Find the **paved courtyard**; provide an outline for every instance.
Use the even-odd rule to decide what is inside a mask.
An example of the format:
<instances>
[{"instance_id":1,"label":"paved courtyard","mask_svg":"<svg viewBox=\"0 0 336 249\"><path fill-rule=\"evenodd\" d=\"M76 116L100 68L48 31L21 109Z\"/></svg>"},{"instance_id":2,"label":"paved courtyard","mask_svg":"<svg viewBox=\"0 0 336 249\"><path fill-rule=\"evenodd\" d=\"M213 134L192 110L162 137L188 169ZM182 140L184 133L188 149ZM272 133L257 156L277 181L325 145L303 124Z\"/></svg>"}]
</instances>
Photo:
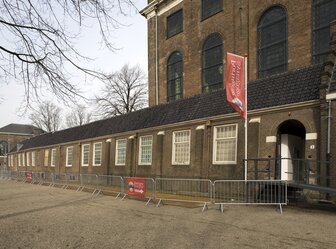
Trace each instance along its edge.
<instances>
[{"instance_id":1,"label":"paved courtyard","mask_svg":"<svg viewBox=\"0 0 336 249\"><path fill-rule=\"evenodd\" d=\"M230 206L226 207L223 214L218 211L218 207L212 206L205 212L201 213L201 207L190 208L167 205L156 208L153 204L145 207L144 202L126 199L123 201L117 200L110 196L100 196L91 200L91 193L77 193L73 190L65 190L4 180L0 180L0 248L128 248L276 248L336 248L336 211L322 211L285 207L282 215L275 211L275 207L262 207Z\"/></svg>"}]
</instances>

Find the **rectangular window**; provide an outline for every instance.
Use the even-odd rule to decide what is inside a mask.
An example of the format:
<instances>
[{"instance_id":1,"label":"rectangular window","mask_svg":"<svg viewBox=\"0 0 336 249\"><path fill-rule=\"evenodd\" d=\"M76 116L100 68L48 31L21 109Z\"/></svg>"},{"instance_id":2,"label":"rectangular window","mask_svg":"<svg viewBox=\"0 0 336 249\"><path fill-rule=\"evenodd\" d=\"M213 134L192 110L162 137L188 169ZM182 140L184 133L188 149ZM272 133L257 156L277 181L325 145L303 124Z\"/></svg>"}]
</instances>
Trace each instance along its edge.
<instances>
[{"instance_id":1,"label":"rectangular window","mask_svg":"<svg viewBox=\"0 0 336 249\"><path fill-rule=\"evenodd\" d=\"M167 38L171 37L183 31L183 13L182 9L178 11L167 17Z\"/></svg>"},{"instance_id":2,"label":"rectangular window","mask_svg":"<svg viewBox=\"0 0 336 249\"><path fill-rule=\"evenodd\" d=\"M226 125L215 127L214 128L213 159L213 163L216 164L235 164L237 160L237 125L235 124L233 125Z\"/></svg>"},{"instance_id":3,"label":"rectangular window","mask_svg":"<svg viewBox=\"0 0 336 249\"><path fill-rule=\"evenodd\" d=\"M32 153L32 165L33 167L36 166L36 153L34 150Z\"/></svg>"},{"instance_id":4,"label":"rectangular window","mask_svg":"<svg viewBox=\"0 0 336 249\"><path fill-rule=\"evenodd\" d=\"M27 152L26 154L27 158L27 166L31 166L30 163L30 158L31 152Z\"/></svg>"},{"instance_id":5,"label":"rectangular window","mask_svg":"<svg viewBox=\"0 0 336 249\"><path fill-rule=\"evenodd\" d=\"M82 166L88 166L89 164L89 156L90 144L83 144L82 147Z\"/></svg>"},{"instance_id":6,"label":"rectangular window","mask_svg":"<svg viewBox=\"0 0 336 249\"><path fill-rule=\"evenodd\" d=\"M209 17L214 15L219 12L223 10L223 0L202 0L202 20L206 19Z\"/></svg>"},{"instance_id":7,"label":"rectangular window","mask_svg":"<svg viewBox=\"0 0 336 249\"><path fill-rule=\"evenodd\" d=\"M102 144L101 142L99 143L95 143L93 149L93 166L99 166L101 165L102 149Z\"/></svg>"},{"instance_id":8,"label":"rectangular window","mask_svg":"<svg viewBox=\"0 0 336 249\"><path fill-rule=\"evenodd\" d=\"M154 138L150 135L151 136L144 136L140 137L139 146L139 164L142 165L151 165L152 163L152 138Z\"/></svg>"},{"instance_id":9,"label":"rectangular window","mask_svg":"<svg viewBox=\"0 0 336 249\"><path fill-rule=\"evenodd\" d=\"M125 139L121 139L116 141L116 155L115 164L120 166L125 165L126 161L126 150L127 140Z\"/></svg>"},{"instance_id":10,"label":"rectangular window","mask_svg":"<svg viewBox=\"0 0 336 249\"><path fill-rule=\"evenodd\" d=\"M183 131L173 132L173 144L172 155L173 153L172 160L172 164L179 165L188 165L190 162L190 130L187 130Z\"/></svg>"},{"instance_id":11,"label":"rectangular window","mask_svg":"<svg viewBox=\"0 0 336 249\"><path fill-rule=\"evenodd\" d=\"M56 163L56 148L53 148L51 151L51 167L55 167Z\"/></svg>"},{"instance_id":12,"label":"rectangular window","mask_svg":"<svg viewBox=\"0 0 336 249\"><path fill-rule=\"evenodd\" d=\"M18 166L21 167L21 154L18 154Z\"/></svg>"},{"instance_id":13,"label":"rectangular window","mask_svg":"<svg viewBox=\"0 0 336 249\"><path fill-rule=\"evenodd\" d=\"M48 166L49 164L49 149L46 149L44 152L44 166Z\"/></svg>"},{"instance_id":14,"label":"rectangular window","mask_svg":"<svg viewBox=\"0 0 336 249\"><path fill-rule=\"evenodd\" d=\"M26 157L25 159L25 153L22 153L21 158L22 156L22 166L26 166L26 159L25 161Z\"/></svg>"},{"instance_id":15,"label":"rectangular window","mask_svg":"<svg viewBox=\"0 0 336 249\"><path fill-rule=\"evenodd\" d=\"M71 147L67 147L66 152L66 167L72 167L73 159L73 146L69 146Z\"/></svg>"}]
</instances>

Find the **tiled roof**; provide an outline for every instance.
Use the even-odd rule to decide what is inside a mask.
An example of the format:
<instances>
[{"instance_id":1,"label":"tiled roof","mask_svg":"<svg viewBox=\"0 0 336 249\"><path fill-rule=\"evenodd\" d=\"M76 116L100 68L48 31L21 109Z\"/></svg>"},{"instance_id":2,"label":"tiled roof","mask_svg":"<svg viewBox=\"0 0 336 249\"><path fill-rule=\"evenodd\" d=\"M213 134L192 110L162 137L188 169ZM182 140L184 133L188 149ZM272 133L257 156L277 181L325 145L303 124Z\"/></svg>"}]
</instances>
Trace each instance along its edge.
<instances>
[{"instance_id":1,"label":"tiled roof","mask_svg":"<svg viewBox=\"0 0 336 249\"><path fill-rule=\"evenodd\" d=\"M118 116L111 118L94 122L89 124L60 131L37 136L25 141L22 149L51 145L86 139L125 132L171 124L198 119L233 113L234 111L227 102L225 90L222 90L207 94L202 94L188 98L182 99L172 103L155 106L127 114ZM319 98L319 88L322 66L318 65L259 80L249 82L248 87L248 110L253 110L313 100Z\"/></svg>"},{"instance_id":2,"label":"tiled roof","mask_svg":"<svg viewBox=\"0 0 336 249\"><path fill-rule=\"evenodd\" d=\"M29 134L33 135L34 134L34 130L38 130L40 134L41 133L43 132L42 130L36 127L31 125L19 124L12 124L14 123L7 125L1 128L0 129L0 133L20 134Z\"/></svg>"}]
</instances>

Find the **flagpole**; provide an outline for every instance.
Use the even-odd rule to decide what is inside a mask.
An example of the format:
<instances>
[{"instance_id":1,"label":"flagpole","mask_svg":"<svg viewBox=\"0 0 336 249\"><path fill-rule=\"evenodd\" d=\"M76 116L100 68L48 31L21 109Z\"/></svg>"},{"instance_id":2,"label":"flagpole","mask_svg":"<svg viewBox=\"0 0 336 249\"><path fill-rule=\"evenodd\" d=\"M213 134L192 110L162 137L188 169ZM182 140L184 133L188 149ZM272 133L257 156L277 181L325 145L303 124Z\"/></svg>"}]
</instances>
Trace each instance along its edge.
<instances>
[{"instance_id":1,"label":"flagpole","mask_svg":"<svg viewBox=\"0 0 336 249\"><path fill-rule=\"evenodd\" d=\"M248 133L247 127L248 123L247 116L247 80L247 56L249 55L245 54L244 57L244 76L245 96L245 112L246 110L245 117L245 125L244 123L245 129L245 159L244 163L245 173L245 181L247 181L247 173L248 175L247 168L247 148L247 131Z\"/></svg>"}]
</instances>

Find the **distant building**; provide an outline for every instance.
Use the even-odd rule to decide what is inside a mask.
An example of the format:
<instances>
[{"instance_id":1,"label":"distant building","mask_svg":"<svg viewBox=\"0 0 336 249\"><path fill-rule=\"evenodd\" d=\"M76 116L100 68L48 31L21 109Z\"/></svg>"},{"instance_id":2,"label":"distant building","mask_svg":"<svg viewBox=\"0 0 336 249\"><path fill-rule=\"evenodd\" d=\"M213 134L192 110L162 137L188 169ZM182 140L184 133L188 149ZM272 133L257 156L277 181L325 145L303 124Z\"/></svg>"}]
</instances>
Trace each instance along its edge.
<instances>
[{"instance_id":1,"label":"distant building","mask_svg":"<svg viewBox=\"0 0 336 249\"><path fill-rule=\"evenodd\" d=\"M23 141L37 135L44 133L44 131L36 127L31 125L19 124L10 124L0 128L0 166L6 166L7 164L7 154L15 148Z\"/></svg>"}]
</instances>

